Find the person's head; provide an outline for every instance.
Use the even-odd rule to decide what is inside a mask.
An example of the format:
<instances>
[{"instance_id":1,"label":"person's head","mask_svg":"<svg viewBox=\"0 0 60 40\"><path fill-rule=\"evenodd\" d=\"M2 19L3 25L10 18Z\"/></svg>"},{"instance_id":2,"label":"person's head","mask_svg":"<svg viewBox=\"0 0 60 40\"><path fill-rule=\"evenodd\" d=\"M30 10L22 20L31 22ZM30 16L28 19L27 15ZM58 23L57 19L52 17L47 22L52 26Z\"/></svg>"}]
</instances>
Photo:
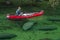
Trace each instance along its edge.
<instances>
[{"instance_id":1,"label":"person's head","mask_svg":"<svg viewBox=\"0 0 60 40\"><path fill-rule=\"evenodd\" d=\"M18 9L21 9L20 5L19 7L18 5Z\"/></svg>"}]
</instances>

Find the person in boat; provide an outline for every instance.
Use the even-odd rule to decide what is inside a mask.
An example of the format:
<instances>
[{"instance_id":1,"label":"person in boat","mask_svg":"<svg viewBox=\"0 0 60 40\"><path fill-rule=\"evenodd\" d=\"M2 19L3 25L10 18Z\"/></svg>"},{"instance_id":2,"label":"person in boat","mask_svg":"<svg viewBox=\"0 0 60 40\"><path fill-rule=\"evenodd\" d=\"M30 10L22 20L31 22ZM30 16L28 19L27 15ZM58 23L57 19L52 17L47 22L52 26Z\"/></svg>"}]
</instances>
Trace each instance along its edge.
<instances>
[{"instance_id":1,"label":"person in boat","mask_svg":"<svg viewBox=\"0 0 60 40\"><path fill-rule=\"evenodd\" d=\"M21 7L19 5L18 8L16 11L16 15L21 15Z\"/></svg>"}]
</instances>

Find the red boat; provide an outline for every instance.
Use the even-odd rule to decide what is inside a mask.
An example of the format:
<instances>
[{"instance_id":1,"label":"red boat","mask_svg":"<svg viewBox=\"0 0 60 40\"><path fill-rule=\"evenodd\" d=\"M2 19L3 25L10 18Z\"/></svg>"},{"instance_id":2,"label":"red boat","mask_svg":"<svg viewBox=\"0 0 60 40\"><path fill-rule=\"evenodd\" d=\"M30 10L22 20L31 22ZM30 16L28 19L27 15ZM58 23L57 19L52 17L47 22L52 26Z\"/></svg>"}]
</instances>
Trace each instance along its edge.
<instances>
[{"instance_id":1,"label":"red boat","mask_svg":"<svg viewBox=\"0 0 60 40\"><path fill-rule=\"evenodd\" d=\"M12 20L16 19L16 20L20 19L24 19L31 18L43 15L44 13L44 11L42 10L39 12L28 14L23 14L19 16L15 15L7 15L7 18Z\"/></svg>"}]
</instances>

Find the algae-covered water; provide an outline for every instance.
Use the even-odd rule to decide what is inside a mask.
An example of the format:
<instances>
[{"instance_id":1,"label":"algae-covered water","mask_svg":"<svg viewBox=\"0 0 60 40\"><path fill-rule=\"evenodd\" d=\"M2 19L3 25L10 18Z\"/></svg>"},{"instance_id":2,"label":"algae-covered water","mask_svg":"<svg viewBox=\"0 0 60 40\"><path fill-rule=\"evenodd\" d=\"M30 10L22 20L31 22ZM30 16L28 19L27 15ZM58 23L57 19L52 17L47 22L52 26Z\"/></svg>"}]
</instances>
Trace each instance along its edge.
<instances>
[{"instance_id":1,"label":"algae-covered water","mask_svg":"<svg viewBox=\"0 0 60 40\"><path fill-rule=\"evenodd\" d=\"M11 13L11 14L16 12L14 11L16 10L8 9L2 10L4 9L2 9L0 13L0 33L9 33L17 35L18 36L9 40L39 40L45 38L49 38L55 40L60 38L60 21L56 22L58 21L51 22L53 21L48 21L48 19L54 17L59 18L60 16L49 16L45 15L37 17L35 17L27 20L34 21L37 23L29 30L24 31L23 28L24 21L13 21L9 20L6 18L6 14ZM52 26L57 27L57 29L52 31L43 31L38 29L41 27L45 27L46 26ZM28 25L28 24L27 23L27 25Z\"/></svg>"}]
</instances>

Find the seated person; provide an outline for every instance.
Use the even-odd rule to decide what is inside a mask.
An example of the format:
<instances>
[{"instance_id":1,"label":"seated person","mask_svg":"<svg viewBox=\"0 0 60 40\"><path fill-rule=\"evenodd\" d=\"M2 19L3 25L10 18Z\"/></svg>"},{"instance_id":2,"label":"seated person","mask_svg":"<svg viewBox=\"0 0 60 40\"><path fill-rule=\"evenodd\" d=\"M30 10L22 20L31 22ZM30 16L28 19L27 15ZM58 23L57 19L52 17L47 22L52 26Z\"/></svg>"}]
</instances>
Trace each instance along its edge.
<instances>
[{"instance_id":1,"label":"seated person","mask_svg":"<svg viewBox=\"0 0 60 40\"><path fill-rule=\"evenodd\" d=\"M16 11L16 15L21 15L21 10L20 5Z\"/></svg>"}]
</instances>

